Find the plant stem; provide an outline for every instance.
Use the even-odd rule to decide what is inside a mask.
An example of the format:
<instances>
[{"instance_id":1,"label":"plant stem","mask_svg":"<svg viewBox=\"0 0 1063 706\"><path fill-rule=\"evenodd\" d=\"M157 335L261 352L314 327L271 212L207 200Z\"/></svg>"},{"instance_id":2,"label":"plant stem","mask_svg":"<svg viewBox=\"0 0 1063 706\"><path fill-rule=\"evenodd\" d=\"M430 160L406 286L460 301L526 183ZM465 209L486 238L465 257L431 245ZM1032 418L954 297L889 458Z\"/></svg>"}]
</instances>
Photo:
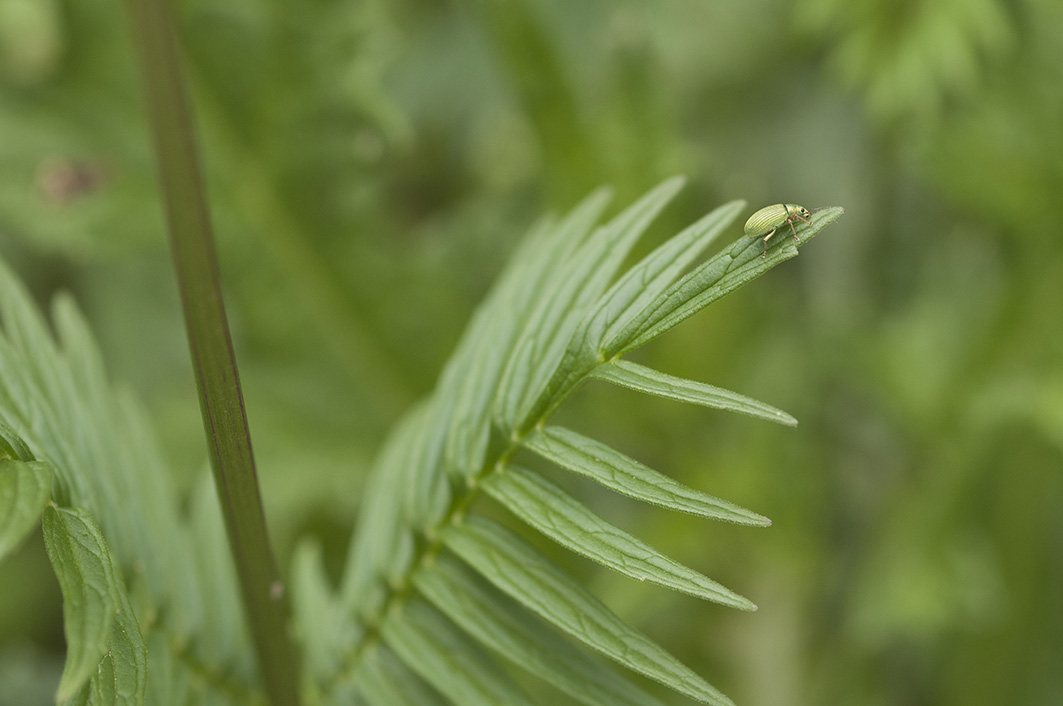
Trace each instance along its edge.
<instances>
[{"instance_id":1,"label":"plant stem","mask_svg":"<svg viewBox=\"0 0 1063 706\"><path fill-rule=\"evenodd\" d=\"M220 286L213 237L198 157L191 105L182 66L173 9L167 0L128 0L134 38L139 53L167 217L172 251L213 470L257 654L259 666L272 706L296 706L299 694L298 659L287 629L290 613L269 539L255 469L245 411Z\"/></svg>"}]
</instances>

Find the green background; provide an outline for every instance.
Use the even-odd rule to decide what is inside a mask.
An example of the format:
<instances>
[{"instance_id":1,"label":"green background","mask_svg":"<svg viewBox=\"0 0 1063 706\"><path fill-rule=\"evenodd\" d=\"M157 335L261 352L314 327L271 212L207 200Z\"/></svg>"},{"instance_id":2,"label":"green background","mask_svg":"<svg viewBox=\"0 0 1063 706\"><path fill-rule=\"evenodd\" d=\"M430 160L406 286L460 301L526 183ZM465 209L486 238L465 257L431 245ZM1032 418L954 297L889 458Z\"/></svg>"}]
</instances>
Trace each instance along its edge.
<instances>
[{"instance_id":1,"label":"green background","mask_svg":"<svg viewBox=\"0 0 1063 706\"><path fill-rule=\"evenodd\" d=\"M742 614L567 561L609 605L667 646L741 705L1063 704L1063 4L1056 0L821 0L732 2L511 0L415 1L185 0L180 9L229 309L268 514L283 566L296 539L314 533L338 574L368 466L387 428L411 402L428 391L468 317L522 234L542 211L567 209L595 185L612 184L618 209L670 174L687 174L690 183L654 228L644 250L726 200L845 206L846 215L800 257L699 315L635 356L655 368L733 389L786 409L802 422L796 430L590 384L561 412L561 420L672 476L773 518L769 530L732 527L657 511L585 487L586 500L607 518L759 603L758 613ZM0 252L45 304L57 290L72 290L97 331L111 375L146 401L171 463L187 488L204 472L206 458L126 17L121 4L62 0L0 0ZM0 567L0 705L50 703L63 655L60 597L38 536Z\"/></svg>"}]
</instances>

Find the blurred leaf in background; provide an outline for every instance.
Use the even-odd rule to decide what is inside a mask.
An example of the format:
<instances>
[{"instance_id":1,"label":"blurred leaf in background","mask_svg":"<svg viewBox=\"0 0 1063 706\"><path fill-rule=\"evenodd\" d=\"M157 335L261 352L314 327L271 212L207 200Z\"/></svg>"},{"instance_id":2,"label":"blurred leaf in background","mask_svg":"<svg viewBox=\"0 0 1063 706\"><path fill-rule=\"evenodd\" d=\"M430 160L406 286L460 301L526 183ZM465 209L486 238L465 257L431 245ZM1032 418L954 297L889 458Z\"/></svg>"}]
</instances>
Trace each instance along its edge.
<instances>
[{"instance_id":1,"label":"blurred leaf in background","mask_svg":"<svg viewBox=\"0 0 1063 706\"><path fill-rule=\"evenodd\" d=\"M244 0L223 7L190 0L180 5L230 309L267 504L282 551L306 531L321 536L331 570L338 571L365 469L386 428L409 403L427 391L468 316L528 223L545 208L567 208L598 183L612 183L621 204L671 173L685 172L693 182L656 231L667 234L725 199L846 205L847 217L836 236L635 356L656 368L742 391L793 412L802 425L794 431L594 386L582 391L565 413L601 420L589 433L686 482L773 518L767 534L710 527L581 489L595 510L758 602L758 614L736 614L601 573L594 590L743 704L1050 704L1063 693L1063 331L1063 243L1058 206L1063 181L1063 7L1055 0L905 0L718 3L497 0L336 3ZM55 0L0 0L0 248L44 301L58 289L71 289L92 318L113 375L132 384L145 399L175 466L193 477L205 459L123 7ZM0 693L31 670L59 678L59 600L37 540L1 566Z\"/></svg>"}]
</instances>

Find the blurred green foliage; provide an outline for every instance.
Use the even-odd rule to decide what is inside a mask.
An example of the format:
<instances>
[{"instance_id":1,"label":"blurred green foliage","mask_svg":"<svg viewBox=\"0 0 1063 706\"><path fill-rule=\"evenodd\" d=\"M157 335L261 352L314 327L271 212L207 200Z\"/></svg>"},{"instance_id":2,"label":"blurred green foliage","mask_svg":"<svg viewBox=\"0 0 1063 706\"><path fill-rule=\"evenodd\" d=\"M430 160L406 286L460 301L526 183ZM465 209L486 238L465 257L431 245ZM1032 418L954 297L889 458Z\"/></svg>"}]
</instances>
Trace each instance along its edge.
<instances>
[{"instance_id":1,"label":"blurred green foliage","mask_svg":"<svg viewBox=\"0 0 1063 706\"><path fill-rule=\"evenodd\" d=\"M1063 704L1063 286L1063 6L1056 0L811 0L734 3L526 0L313 2L184 0L180 8L229 305L268 511L283 555L302 533L318 534L337 572L367 465L388 424L430 386L473 307L528 224L545 209L568 207L597 183L613 183L621 204L674 172L693 180L657 232L669 234L726 199L845 205L843 225L801 257L641 353L655 368L721 385L781 406L802 421L797 431L591 385L560 415L657 469L774 518L773 528L757 531L648 511L614 497L589 498L601 513L759 603L756 615L734 613L605 573L594 574L595 591L742 704ZM137 76L122 5L61 0L0 0L0 250L44 302L60 289L72 290L93 321L112 371L145 398L173 462L190 483L205 467L201 428L168 256ZM33 704L50 697L62 656L59 597L38 540L0 566L0 704Z\"/></svg>"}]
</instances>

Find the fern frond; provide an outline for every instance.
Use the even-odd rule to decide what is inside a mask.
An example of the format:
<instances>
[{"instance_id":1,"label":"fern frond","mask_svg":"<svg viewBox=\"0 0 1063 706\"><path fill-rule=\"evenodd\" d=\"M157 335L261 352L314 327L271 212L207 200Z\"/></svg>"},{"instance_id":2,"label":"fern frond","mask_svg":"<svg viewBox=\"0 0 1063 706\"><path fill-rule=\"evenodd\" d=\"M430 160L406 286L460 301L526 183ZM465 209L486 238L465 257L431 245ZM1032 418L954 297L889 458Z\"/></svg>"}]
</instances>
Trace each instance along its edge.
<instances>
[{"instance_id":1,"label":"fern frond","mask_svg":"<svg viewBox=\"0 0 1063 706\"><path fill-rule=\"evenodd\" d=\"M182 692L193 700L236 694L254 701L258 688L229 555L225 553L219 510L212 490L194 501L191 522L179 516L170 474L143 413L129 395L112 390L87 326L69 298L61 295L53 305L54 336L23 288L0 261L0 440L0 500L14 470L19 472L18 514L4 519L4 526L21 517L23 534L42 513L45 541L63 592L68 654L58 696L114 704L179 703ZM4 544L6 527L0 527L0 549Z\"/></svg>"},{"instance_id":2,"label":"fern frond","mask_svg":"<svg viewBox=\"0 0 1063 706\"><path fill-rule=\"evenodd\" d=\"M793 425L797 422L784 412L738 394L619 360L620 356L649 341L700 309L798 253L789 238L761 258L760 242L746 236L691 270L694 261L735 219L745 204L735 201L710 213L616 277L635 242L682 184L669 179L603 226L592 228L605 207L606 193L597 191L559 222L548 218L535 227L470 324L431 397L410 412L385 444L368 485L345 575L333 602L338 620L311 619L312 604L329 591L311 560L296 566L296 603L306 641L332 646L306 655L315 693L326 701L343 692L377 705L396 683L381 667L381 654L395 659L453 703L522 703L525 696L493 665L492 654L551 683L585 704L657 703L590 654L597 653L703 703L730 704L724 695L605 607L565 571L501 525L471 513L472 502L486 492L519 519L564 546L623 573L738 608L752 609L752 603L609 524L541 475L510 464L514 453L523 448L628 496L684 512L754 526L771 524L766 518L680 484L597 441L545 423L553 413L580 385L596 378L652 394ZM797 228L802 246L843 212L833 208L818 211L812 223Z\"/></svg>"},{"instance_id":3,"label":"fern frond","mask_svg":"<svg viewBox=\"0 0 1063 706\"><path fill-rule=\"evenodd\" d=\"M473 502L486 494L524 523L569 549L622 573L740 609L752 609L751 602L603 520L546 478L510 462L523 449L632 498L705 517L754 526L770 524L763 516L675 482L598 441L546 422L572 392L590 380L602 380L652 394L793 425L792 416L745 396L626 362L620 356L667 330L695 312L798 252L787 238L762 259L759 242L744 237L697 267L692 263L734 220L743 204L726 204L662 245L625 273L616 275L636 241L681 185L672 179L596 230L608 196L598 191L562 219L537 225L470 325L432 395L408 413L384 446L370 480L340 591L332 593L313 547L300 547L293 569L297 631L306 649L306 694L313 700L382 706L532 702L526 678L509 673L514 665L587 704L657 704L656 699L616 672L599 655L704 703L730 704L719 691L612 612L560 567L503 526L471 512ZM189 518L179 516L165 465L141 412L129 397L112 391L87 328L69 299L59 298L53 311L56 337L9 272L0 264L0 554L16 546L42 515L46 543L65 597L68 658L59 697L118 704L262 701L229 556L217 538L223 534L215 494L206 482L195 494ZM798 226L802 245L842 213L838 208L819 210L812 224Z\"/></svg>"}]
</instances>

